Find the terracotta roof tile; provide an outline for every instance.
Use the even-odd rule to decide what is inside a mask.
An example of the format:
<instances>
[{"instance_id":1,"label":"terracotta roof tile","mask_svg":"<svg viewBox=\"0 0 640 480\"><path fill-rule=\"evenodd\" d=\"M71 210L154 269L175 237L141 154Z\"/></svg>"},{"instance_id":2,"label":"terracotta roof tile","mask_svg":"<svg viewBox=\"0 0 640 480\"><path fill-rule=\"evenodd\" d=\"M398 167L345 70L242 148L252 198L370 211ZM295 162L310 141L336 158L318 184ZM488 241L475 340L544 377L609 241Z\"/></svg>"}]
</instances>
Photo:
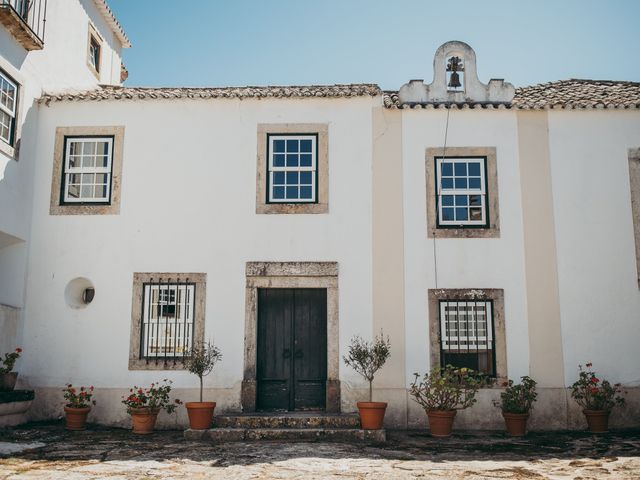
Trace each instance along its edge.
<instances>
[{"instance_id":1,"label":"terracotta roof tile","mask_svg":"<svg viewBox=\"0 0 640 480\"><path fill-rule=\"evenodd\" d=\"M285 86L263 86L200 88L156 88L104 86L97 89L86 91L67 91L59 93L46 93L38 101L46 104L57 101L92 101L115 100L173 99L215 99L314 98L342 98L367 96L372 97L381 96L385 108L422 109L447 108L451 105L447 103L411 104L400 105L397 91L382 91L376 84L340 84L335 85ZM633 109L640 108L640 82L585 80L572 79L518 88L512 103L491 103L471 102L453 105L459 109L607 109Z\"/></svg>"},{"instance_id":2,"label":"terracotta roof tile","mask_svg":"<svg viewBox=\"0 0 640 480\"><path fill-rule=\"evenodd\" d=\"M132 99L205 99L228 98L236 99L291 98L339 98L368 96L373 97L381 94L380 88L374 84L341 84L343 85L279 86L258 86L207 88L154 88L105 86L98 89L86 91L68 91L60 93L45 94L39 99L40 103L48 104L53 101L75 101L88 100L92 101Z\"/></svg>"}]
</instances>

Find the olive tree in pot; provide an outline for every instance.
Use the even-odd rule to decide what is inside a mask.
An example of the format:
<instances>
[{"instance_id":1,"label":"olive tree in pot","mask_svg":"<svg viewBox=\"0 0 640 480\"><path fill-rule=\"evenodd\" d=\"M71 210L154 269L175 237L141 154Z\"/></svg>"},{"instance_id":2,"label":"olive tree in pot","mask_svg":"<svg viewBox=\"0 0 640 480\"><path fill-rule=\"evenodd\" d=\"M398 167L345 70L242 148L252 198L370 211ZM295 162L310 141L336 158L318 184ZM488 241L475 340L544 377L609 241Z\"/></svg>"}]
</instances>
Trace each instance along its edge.
<instances>
[{"instance_id":1,"label":"olive tree in pot","mask_svg":"<svg viewBox=\"0 0 640 480\"><path fill-rule=\"evenodd\" d=\"M458 368L448 365L444 368L435 367L429 372L425 373L421 380L418 373L414 373L415 378L410 387L410 393L416 402L422 406L428 416L431 433L433 437L447 437L451 435L453 423L457 410L465 409L473 405L476 401L475 396L483 382L470 368Z\"/></svg>"},{"instance_id":2,"label":"olive tree in pot","mask_svg":"<svg viewBox=\"0 0 640 480\"><path fill-rule=\"evenodd\" d=\"M203 402L203 378L211 372L218 361L222 359L222 354L218 348L211 342L195 344L190 353L189 357L185 358L184 365L188 371L198 376L200 383L200 389L199 402L185 402L188 414L191 429L200 430L208 429L211 425L216 402Z\"/></svg>"},{"instance_id":3,"label":"olive tree in pot","mask_svg":"<svg viewBox=\"0 0 640 480\"><path fill-rule=\"evenodd\" d=\"M522 376L520 384L514 384L513 380L509 380L503 384L505 391L501 393L499 401L494 401L494 405L502 410L502 413L508 434L512 436L524 436L526 432L526 428L527 422L531 408L537 397L536 388L536 382L528 376Z\"/></svg>"},{"instance_id":4,"label":"olive tree in pot","mask_svg":"<svg viewBox=\"0 0 640 480\"><path fill-rule=\"evenodd\" d=\"M369 385L369 402L357 402L362 429L373 430L382 428L387 403L383 402L372 402L372 386L375 374L385 363L390 355L390 341L381 333L371 342L366 342L359 336L354 336L351 340L347 355L343 357L345 364L353 369L368 381Z\"/></svg>"}]
</instances>

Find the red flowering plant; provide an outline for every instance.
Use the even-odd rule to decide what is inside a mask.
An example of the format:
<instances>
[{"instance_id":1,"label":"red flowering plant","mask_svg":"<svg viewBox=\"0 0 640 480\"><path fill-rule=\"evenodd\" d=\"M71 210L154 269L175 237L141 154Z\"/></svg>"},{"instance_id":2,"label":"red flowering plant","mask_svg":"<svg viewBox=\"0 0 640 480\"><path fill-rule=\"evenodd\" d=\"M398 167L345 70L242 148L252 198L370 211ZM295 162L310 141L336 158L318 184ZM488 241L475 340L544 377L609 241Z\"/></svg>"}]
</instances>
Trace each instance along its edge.
<instances>
[{"instance_id":1,"label":"red flowering plant","mask_svg":"<svg viewBox=\"0 0 640 480\"><path fill-rule=\"evenodd\" d=\"M150 387L146 389L136 386L130 389L130 395L122 397L122 403L127 406L127 412L131 414L131 409L136 408L148 408L157 411L164 409L167 413L171 413L182 403L178 398L171 402L170 398L171 384L173 383L165 378L162 382L152 383Z\"/></svg>"},{"instance_id":2,"label":"red flowering plant","mask_svg":"<svg viewBox=\"0 0 640 480\"><path fill-rule=\"evenodd\" d=\"M572 390L571 394L575 401L585 410L609 411L615 406L624 404L625 400L620 394L623 392L619 383L612 385L609 381L598 378L592 368L591 362L585 364L585 369L580 365L579 379L571 386Z\"/></svg>"},{"instance_id":3,"label":"red flowering plant","mask_svg":"<svg viewBox=\"0 0 640 480\"><path fill-rule=\"evenodd\" d=\"M19 346L14 352L9 353L5 353L5 356L2 362L3 367L0 367L0 374L6 374L12 372L14 366L16 361L20 356L22 350Z\"/></svg>"},{"instance_id":4,"label":"red flowering plant","mask_svg":"<svg viewBox=\"0 0 640 480\"><path fill-rule=\"evenodd\" d=\"M94 388L93 386L88 387L80 386L79 388L75 388L72 384L67 384L66 388L63 389L64 394L64 398L67 402L65 406L69 408L86 408L92 405L96 405L96 401L92 399Z\"/></svg>"}]
</instances>

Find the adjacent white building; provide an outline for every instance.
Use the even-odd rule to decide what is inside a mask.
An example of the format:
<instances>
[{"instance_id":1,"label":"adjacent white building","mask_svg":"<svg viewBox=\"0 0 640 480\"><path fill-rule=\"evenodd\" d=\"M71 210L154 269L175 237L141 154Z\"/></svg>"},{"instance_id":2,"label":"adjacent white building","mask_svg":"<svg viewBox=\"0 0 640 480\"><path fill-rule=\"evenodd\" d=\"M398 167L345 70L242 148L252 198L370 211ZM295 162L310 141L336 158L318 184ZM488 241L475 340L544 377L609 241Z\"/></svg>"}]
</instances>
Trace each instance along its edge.
<instances>
[{"instance_id":1,"label":"adjacent white building","mask_svg":"<svg viewBox=\"0 0 640 480\"><path fill-rule=\"evenodd\" d=\"M214 88L122 88L120 51L130 44L103 0L49 4L43 50L23 52L24 61L15 61L12 52L24 49L12 28L1 29L0 72L11 83L18 108L12 137L4 143L4 176L0 183L0 258L1 348L24 347L19 382L37 391L31 418L53 418L62 412L61 386L67 382L95 385L98 401L92 419L107 424L124 424L128 418L119 398L132 386L170 378L180 399L194 400L198 381L182 369L181 358L193 343L211 339L222 349L224 360L205 382L206 396L218 403L217 411L298 410L352 411L368 389L340 360L352 335L370 338L382 329L392 340L392 357L374 382L376 398L389 402L386 421L390 427L424 426L426 418L406 392L414 374L445 363L469 366L501 380L529 375L539 381L540 395L530 426L541 429L579 427L583 418L565 388L577 378L578 365L591 361L602 375L627 387L628 405L612 417L613 426L637 425L640 414L640 360L632 344L640 333L640 109L640 83L572 80L516 89L504 80L479 81L474 50L462 42L447 42L435 53L433 82L412 81L393 93L374 85ZM500 389L483 389L478 404L460 415L456 426L468 428L503 428L499 412L491 403ZM77 46L80 38L85 46L72 55L63 45ZM185 423L183 412L162 422Z\"/></svg>"}]
</instances>

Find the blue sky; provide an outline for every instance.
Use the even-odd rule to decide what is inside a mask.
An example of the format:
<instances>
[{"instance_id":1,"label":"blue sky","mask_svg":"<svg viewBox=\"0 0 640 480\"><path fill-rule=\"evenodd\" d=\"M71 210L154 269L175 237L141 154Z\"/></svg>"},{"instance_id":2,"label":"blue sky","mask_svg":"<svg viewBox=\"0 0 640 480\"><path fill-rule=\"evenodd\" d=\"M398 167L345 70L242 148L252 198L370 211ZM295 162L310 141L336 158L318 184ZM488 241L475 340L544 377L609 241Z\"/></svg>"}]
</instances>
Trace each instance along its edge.
<instances>
[{"instance_id":1,"label":"blue sky","mask_svg":"<svg viewBox=\"0 0 640 480\"><path fill-rule=\"evenodd\" d=\"M125 52L125 62L130 74L126 86L219 86L360 83L378 83L383 89L396 89L410 79L421 78L431 82L433 55L438 46L449 40L466 41L477 52L479 80L486 82L491 78L503 78L518 86L570 78L583 78L640 81L640 0L401 0L393 1L371 0L109 0L110 5L133 43L133 47Z\"/></svg>"}]
</instances>

